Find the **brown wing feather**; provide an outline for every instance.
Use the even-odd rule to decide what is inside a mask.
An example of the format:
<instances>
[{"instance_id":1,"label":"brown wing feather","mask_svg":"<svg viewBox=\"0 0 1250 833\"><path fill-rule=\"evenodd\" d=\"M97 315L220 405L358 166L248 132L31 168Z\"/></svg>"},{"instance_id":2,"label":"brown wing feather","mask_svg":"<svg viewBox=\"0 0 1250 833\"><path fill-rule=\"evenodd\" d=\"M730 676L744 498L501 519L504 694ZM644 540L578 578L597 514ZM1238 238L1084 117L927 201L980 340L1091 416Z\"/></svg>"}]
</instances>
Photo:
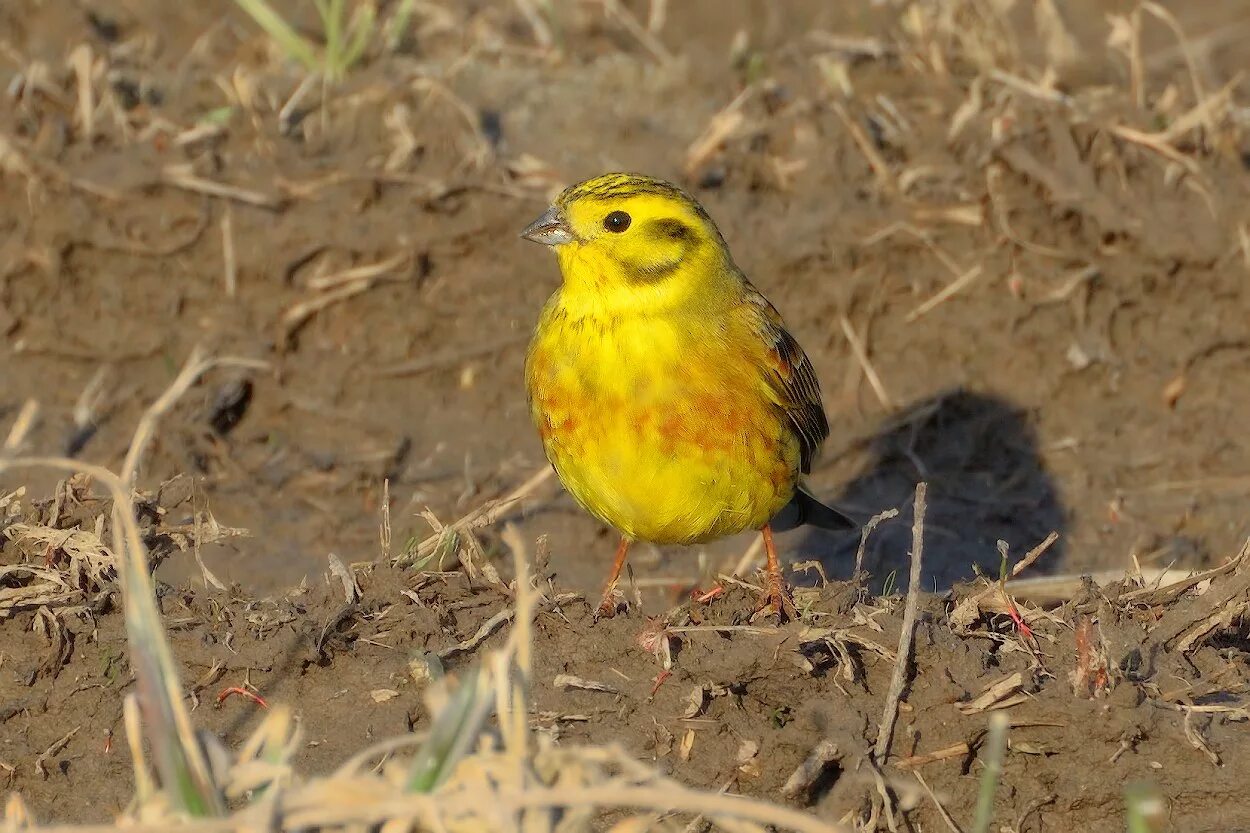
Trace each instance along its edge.
<instances>
[{"instance_id":1,"label":"brown wing feather","mask_svg":"<svg viewBox=\"0 0 1250 833\"><path fill-rule=\"evenodd\" d=\"M758 324L764 343L768 345L767 360L770 372L769 379L779 403L794 427L800 441L800 460L802 473L809 473L814 456L829 433L829 425L822 404L818 381L811 363L797 342L786 329L777 309L753 288L748 286L748 299L759 312Z\"/></svg>"}]
</instances>

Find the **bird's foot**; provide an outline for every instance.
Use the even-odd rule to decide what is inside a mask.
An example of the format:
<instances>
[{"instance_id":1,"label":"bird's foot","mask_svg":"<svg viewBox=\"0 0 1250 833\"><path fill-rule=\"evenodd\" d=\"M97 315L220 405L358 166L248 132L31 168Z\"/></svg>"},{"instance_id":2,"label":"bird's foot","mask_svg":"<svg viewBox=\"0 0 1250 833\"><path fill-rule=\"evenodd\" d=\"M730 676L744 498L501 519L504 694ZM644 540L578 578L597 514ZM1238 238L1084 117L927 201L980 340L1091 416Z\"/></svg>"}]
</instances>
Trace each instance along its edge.
<instances>
[{"instance_id":1,"label":"bird's foot","mask_svg":"<svg viewBox=\"0 0 1250 833\"><path fill-rule=\"evenodd\" d=\"M753 621L762 615L775 615L778 625L797 620L799 615L790 591L783 579L770 577L767 589L763 595L762 602L751 617Z\"/></svg>"},{"instance_id":2,"label":"bird's foot","mask_svg":"<svg viewBox=\"0 0 1250 833\"><path fill-rule=\"evenodd\" d=\"M619 611L628 608L623 596L615 586L609 586L605 591L597 608L594 616L595 620L613 618Z\"/></svg>"}]
</instances>

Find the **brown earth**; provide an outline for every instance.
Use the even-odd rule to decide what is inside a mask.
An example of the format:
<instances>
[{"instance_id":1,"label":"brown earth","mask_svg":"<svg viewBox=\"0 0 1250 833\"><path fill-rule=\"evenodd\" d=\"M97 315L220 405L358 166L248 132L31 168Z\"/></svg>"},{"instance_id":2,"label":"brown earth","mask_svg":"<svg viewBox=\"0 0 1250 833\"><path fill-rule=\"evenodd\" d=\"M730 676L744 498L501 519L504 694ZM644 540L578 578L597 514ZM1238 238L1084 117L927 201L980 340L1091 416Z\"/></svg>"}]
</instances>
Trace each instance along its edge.
<instances>
[{"instance_id":1,"label":"brown earth","mask_svg":"<svg viewBox=\"0 0 1250 833\"><path fill-rule=\"evenodd\" d=\"M385 482L396 555L429 533L423 509L447 522L516 487L545 464L526 413L520 370L528 331L557 278L550 256L515 237L560 185L609 169L635 169L685 182L716 218L742 267L781 310L819 372L834 433L811 480L815 492L861 519L895 506L904 512L870 538L865 564L875 588L905 585L911 491L921 478L931 483L925 586L944 590L980 564L997 571L999 538L1017 555L1054 530L1061 541L1034 569L1050 573L1217 565L1246 538L1250 448L1242 418L1250 404L1250 248L1244 67L1250 18L1239 2L1173 3L1192 58L1160 20L1142 12L1140 104L1125 55L1106 43L1133 3L1060 4L1076 51L1043 36L1029 4L928 3L674 2L654 36L639 36L596 3L556 3L555 49L542 49L516 3L426 4L395 45L376 44L342 83L292 97L304 79L232 4L119 2L0 5L0 412L6 427L29 397L42 407L28 446L118 467L140 413L167 385L194 345L269 363L266 371L215 371L166 420L140 480L148 489L184 471L195 479L177 522L202 512L253 534L202 550L205 565L233 591L209 592L192 558L168 558L159 575L174 588L163 600L188 684L220 658L233 685L247 672L267 697L297 704L314 739L307 765L326 769L372 736L402 731L418 704L405 688L410 652L462 639L500 605L499 596L441 578L402 602L419 574L376 569L366 581L365 606L402 622L350 618L327 656L311 644L342 605L320 578L330 552L351 563L375 559ZM568 741L620 740L641 756L656 755L682 779L770 796L823 732L838 742L844 774L814 800L840 813L865 800L862 752L875 730L890 666L867 653L857 682L789 662L796 633L690 635L670 678L647 703L655 662L635 645L642 618L588 624L581 605L569 605L567 622L548 613L539 631L540 682L561 671L619 686L621 695L539 690L538 709L591 719L557 724ZM1071 696L1072 631L1054 623L1051 678L1011 718L1064 724L1015 730L1044 754L1010 754L999 820L1011 824L1036 797L1059 795L1017 829L1094 829L1123 805L1122 784L1139 776L1160 782L1184 830L1227 829L1237 794L1239 728L1218 715L1193 720L1225 761L1217 768L1185 738L1171 672L1201 690L1238 692L1246 663L1235 621L1223 641L1090 702ZM121 620L111 614L84 628L60 674L29 675L46 644L26 612L0 623L0 760L18 767L14 782L44 818L107 818L130 795L127 755L100 751L120 712ZM986 716L962 716L949 703L1029 659L952 635L934 606L921 632L918 665L896 756L976 737ZM546 534L559 587L585 591L599 582L613 541L561 493L537 492L516 518L529 538ZM750 542L734 539L693 552L639 549L632 562L647 611L662 611L733 564ZM849 578L858 537L796 532L782 540L794 561L819 558L832 580ZM969 824L979 765L946 761L923 770L962 824ZM237 740L252 707L233 700L195 712L204 725ZM74 724L85 726L58 758L67 769L40 780L32 761ZM691 723L679 719L692 684L729 687ZM54 474L0 474L0 489L52 494ZM474 561L507 565L494 528L479 531ZM743 740L760 743L758 775L735 769ZM748 604L734 596L698 615L725 622ZM316 31L308 4L279 3L285 14ZM705 154L693 146L715 124L730 128ZM895 612L883 616L881 644L894 646ZM847 590L824 609L845 625ZM404 696L375 705L367 693L380 687ZM678 754L687 727L697 734L687 761ZM864 342L867 360L857 360L846 330ZM21 557L1 538L0 566ZM238 289L226 291L230 250ZM305 575L310 591L286 594Z\"/></svg>"},{"instance_id":2,"label":"brown earth","mask_svg":"<svg viewBox=\"0 0 1250 833\"><path fill-rule=\"evenodd\" d=\"M1165 798L1168 830L1227 831L1250 823L1243 796L1246 777L1244 692L1250 683L1250 647L1240 629L1225 630L1206 621L1213 611L1245 612L1250 605L1249 548L1217 573L1153 591L1130 583L1085 588L1054 612L1020 605L1034 637L1022 637L993 595L974 585L922 601L910 676L885 775L913 829L931 829L939 820L913 769L956 818L971 820L986 748L987 706L998 702L1010 717L1009 747L994 817L1017 831L1123 829L1125 785L1149 784ZM778 627L746 624L757 596L736 584L709 603L688 602L653 620L633 613L595 622L583 598L558 591L540 572L539 588L551 588L536 620L531 725L562 744L616 745L690 784L783 800L782 788L819 743L834 744L828 766L784 798L828 819L868 818L877 787L865 760L877 736L901 627L903 600L874 598L854 582L836 582L797 591L805 621ZM305 740L293 761L303 774L327 773L369 744L429 725L421 694L432 666L456 674L504 638L512 600L509 588L469 581L463 572L432 573L365 564L354 571L362 594L350 599L338 579L266 598L161 586L158 595L198 725L234 748L253 731L262 709L231 688L248 688L296 708ZM58 603L22 605L5 624L5 659L0 684L0 758L13 768L8 779L41 818L100 820L122 812L131 793L131 764L122 742L121 699L133 688L115 585L86 582L83 596ZM50 550L32 530L51 527L94 529L109 505L72 483L59 497L8 511L9 552L29 564L66 560L68 551ZM147 546L160 558L172 552L178 482L139 504ZM908 761L963 743L967 746L930 763ZM672 675L663 673L662 639L668 643ZM977 703L997 683L1004 689Z\"/></svg>"}]
</instances>

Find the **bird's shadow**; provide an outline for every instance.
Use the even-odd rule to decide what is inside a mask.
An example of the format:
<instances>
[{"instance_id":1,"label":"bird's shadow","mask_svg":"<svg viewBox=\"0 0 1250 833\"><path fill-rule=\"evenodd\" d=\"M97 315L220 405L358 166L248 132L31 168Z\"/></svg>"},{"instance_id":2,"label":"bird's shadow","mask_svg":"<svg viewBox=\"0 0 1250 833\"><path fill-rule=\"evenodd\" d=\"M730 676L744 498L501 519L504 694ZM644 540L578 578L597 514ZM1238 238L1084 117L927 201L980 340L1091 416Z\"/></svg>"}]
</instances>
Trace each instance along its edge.
<instances>
[{"instance_id":1,"label":"bird's shadow","mask_svg":"<svg viewBox=\"0 0 1250 833\"><path fill-rule=\"evenodd\" d=\"M974 564L990 575L997 575L1000 566L999 541L1006 541L1013 562L1053 531L1061 537L1030 572L1034 574L1058 571L1064 559L1065 508L1055 483L1043 464L1027 412L995 396L954 389L911 405L884 425L868 443L865 466L837 495L819 495L863 524L873 514L897 507L899 515L876 528L868 537L863 563L871 589L907 587L915 486L924 480L928 485L923 558L923 589L944 589L974 575ZM817 559L831 579L851 577L860 535L806 529L791 550L795 561Z\"/></svg>"}]
</instances>

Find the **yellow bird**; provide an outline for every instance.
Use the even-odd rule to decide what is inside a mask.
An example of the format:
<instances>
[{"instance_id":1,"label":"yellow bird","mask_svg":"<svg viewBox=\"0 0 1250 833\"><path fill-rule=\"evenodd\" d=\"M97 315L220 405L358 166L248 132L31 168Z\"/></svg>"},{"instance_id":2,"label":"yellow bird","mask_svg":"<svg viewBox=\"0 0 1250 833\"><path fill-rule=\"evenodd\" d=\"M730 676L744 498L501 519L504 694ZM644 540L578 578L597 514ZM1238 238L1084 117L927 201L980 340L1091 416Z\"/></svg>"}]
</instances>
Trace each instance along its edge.
<instances>
[{"instance_id":1,"label":"yellow bird","mask_svg":"<svg viewBox=\"0 0 1250 833\"><path fill-rule=\"evenodd\" d=\"M764 602L783 620L797 616L773 543L772 530L805 524L847 529L851 522L803 491L799 481L829 430L813 368L777 312L737 267L717 227L698 201L670 183L640 175L615 172L568 187L544 214L522 232L522 237L554 248L564 281L543 309L527 357L525 375L531 413L548 457L567 491L591 514L620 532L621 539L598 613L610 617L617 609L616 584L632 541L690 545L754 529L763 533L768 581Z\"/></svg>"}]
</instances>

